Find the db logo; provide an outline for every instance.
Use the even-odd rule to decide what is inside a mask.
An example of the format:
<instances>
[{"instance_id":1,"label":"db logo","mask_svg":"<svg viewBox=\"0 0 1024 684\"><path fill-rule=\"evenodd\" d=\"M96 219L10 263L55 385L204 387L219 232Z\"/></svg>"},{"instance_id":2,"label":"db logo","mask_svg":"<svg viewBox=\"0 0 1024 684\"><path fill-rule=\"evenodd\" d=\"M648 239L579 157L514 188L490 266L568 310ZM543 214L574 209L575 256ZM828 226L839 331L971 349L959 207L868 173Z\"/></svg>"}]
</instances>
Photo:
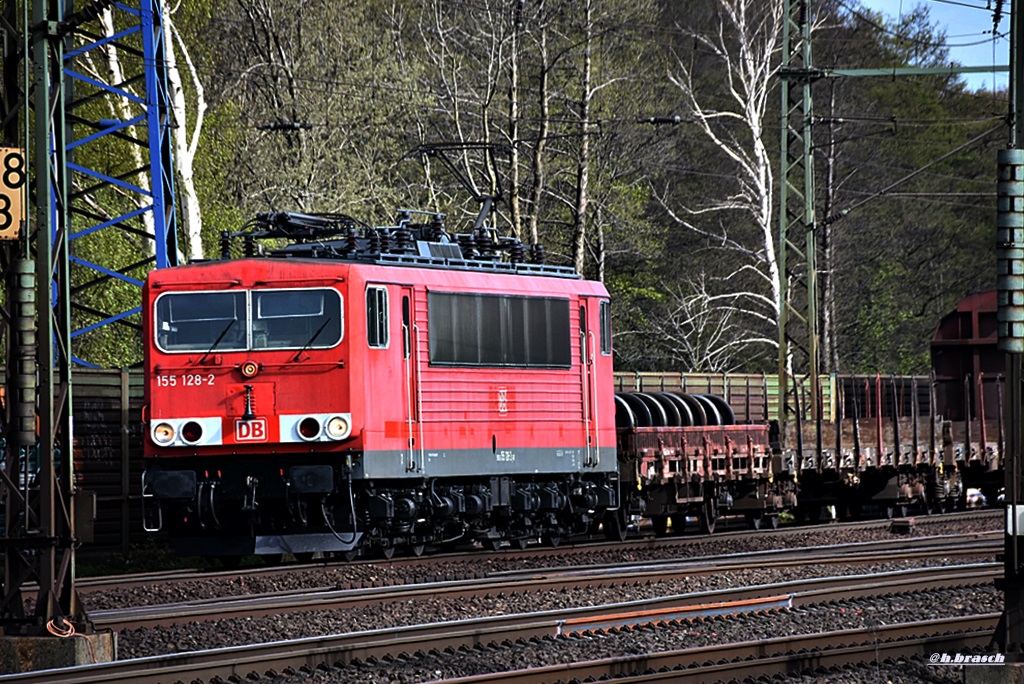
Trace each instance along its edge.
<instances>
[{"instance_id":1,"label":"db logo","mask_svg":"<svg viewBox=\"0 0 1024 684\"><path fill-rule=\"evenodd\" d=\"M267 434L267 423L265 418L259 418L251 420L245 420L237 419L235 422L235 442L252 441L266 441L268 437Z\"/></svg>"}]
</instances>

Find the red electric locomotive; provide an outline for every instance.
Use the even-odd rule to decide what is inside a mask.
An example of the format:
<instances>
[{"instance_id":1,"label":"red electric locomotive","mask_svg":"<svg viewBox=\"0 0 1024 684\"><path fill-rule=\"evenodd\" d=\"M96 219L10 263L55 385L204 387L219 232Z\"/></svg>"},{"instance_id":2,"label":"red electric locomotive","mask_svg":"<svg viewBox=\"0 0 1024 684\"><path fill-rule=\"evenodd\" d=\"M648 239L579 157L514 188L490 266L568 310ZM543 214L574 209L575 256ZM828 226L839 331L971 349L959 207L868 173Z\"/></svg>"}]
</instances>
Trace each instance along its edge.
<instances>
[{"instance_id":1,"label":"red electric locomotive","mask_svg":"<svg viewBox=\"0 0 1024 684\"><path fill-rule=\"evenodd\" d=\"M522 244L481 230L456 238L446 233L438 215L419 225L407 211L393 228L368 227L341 215L264 214L252 229L224 236L221 259L150 272L143 294L146 387L144 501L148 530L169 530L182 553L222 556L339 553L350 557L372 550L383 554L472 542L495 548L539 538L556 545L562 536L602 526L611 538L624 536L626 518L620 509L608 293L601 284L581 279L569 269L527 262ZM243 241L245 257L229 258L235 240Z\"/></svg>"}]
</instances>

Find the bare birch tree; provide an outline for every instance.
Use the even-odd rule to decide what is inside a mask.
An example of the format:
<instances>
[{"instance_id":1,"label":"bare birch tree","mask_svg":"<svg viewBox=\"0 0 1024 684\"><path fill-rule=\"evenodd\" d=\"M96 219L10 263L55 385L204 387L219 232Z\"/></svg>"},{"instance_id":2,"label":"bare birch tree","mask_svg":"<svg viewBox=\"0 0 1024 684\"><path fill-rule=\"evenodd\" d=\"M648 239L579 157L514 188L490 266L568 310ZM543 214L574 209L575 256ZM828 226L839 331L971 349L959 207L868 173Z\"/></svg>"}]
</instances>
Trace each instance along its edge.
<instances>
[{"instance_id":1,"label":"bare birch tree","mask_svg":"<svg viewBox=\"0 0 1024 684\"><path fill-rule=\"evenodd\" d=\"M723 373L736 371L738 367L737 358L746 347L767 341L760 339L753 339L744 333L741 313L728 302L730 295L716 294L708 288L708 276L702 272L680 282L663 284L668 301L666 316L655 321L659 343L664 349L667 357L680 367L699 372Z\"/></svg>"},{"instance_id":2,"label":"bare birch tree","mask_svg":"<svg viewBox=\"0 0 1024 684\"><path fill-rule=\"evenodd\" d=\"M679 204L662 188L657 197L675 224L738 257L740 265L716 276L731 296L714 299L714 306L747 318L777 326L781 303L781 286L775 236L773 163L766 144L765 117L777 67L783 17L781 0L717 0L716 26L704 33L679 27L705 59L696 60L691 56L678 55L669 77L681 96L686 118L732 170L735 184L718 194ZM721 98L710 94L707 79L697 86L697 69L711 66L721 78L725 88ZM739 341L778 345L770 335L755 333ZM732 330L742 336L743 325ZM743 229L752 225L754 232Z\"/></svg>"},{"instance_id":3,"label":"bare birch tree","mask_svg":"<svg viewBox=\"0 0 1024 684\"><path fill-rule=\"evenodd\" d=\"M581 71L581 96L579 104L579 112L581 132L581 143L579 148L577 162L575 196L573 215L574 220L573 231L572 254L573 264L577 272L583 273L584 267L588 213L592 124L591 120L592 102L595 92L593 85L593 56L595 33L592 0L585 0L583 31L584 36L583 51L583 61Z\"/></svg>"},{"instance_id":4,"label":"bare birch tree","mask_svg":"<svg viewBox=\"0 0 1024 684\"><path fill-rule=\"evenodd\" d=\"M206 108L203 87L185 44L173 23L170 3L164 2L161 8L161 16L164 29L165 63L171 98L171 111L174 146L174 171L178 180L178 198L184 230L189 242L191 258L200 258L204 255L201 240L201 217L193 167ZM103 65L97 64L89 52L85 53L82 60L86 72L101 81L108 79L133 95L137 94L126 78L120 55L115 43L111 42L100 49ZM148 173L149 163L143 154L143 147L132 145L125 148L135 168L140 170L135 179L142 190L149 191L153 181ZM135 117L128 98L106 98L107 106L113 119L128 121ZM195 102L192 119L192 130L189 134L186 96L182 76L178 67L178 51L188 67L191 88ZM113 10L107 9L98 18L102 33L108 40L117 33ZM142 214L145 233L154 237L154 220L149 212ZM109 211L90 198L85 196L85 200L99 214L110 218ZM141 194L130 198L140 210L145 208L145 202ZM152 257L155 247L154 240L145 240L145 252ZM125 129L130 136L136 137L135 126Z\"/></svg>"},{"instance_id":5,"label":"bare birch tree","mask_svg":"<svg viewBox=\"0 0 1024 684\"><path fill-rule=\"evenodd\" d=\"M536 92L538 116L537 131L531 163L531 175L528 224L528 231L530 242L535 244L539 242L538 223L542 198L545 192L547 167L545 162L547 139L550 129L550 71L554 66L549 60L548 37L548 24L546 16L546 0L539 0L537 14L540 19L535 41L538 66L536 76Z\"/></svg>"},{"instance_id":6,"label":"bare birch tree","mask_svg":"<svg viewBox=\"0 0 1024 684\"><path fill-rule=\"evenodd\" d=\"M171 100L171 113L173 124L174 162L178 183L178 201L183 229L189 244L189 256L193 259L204 258L202 239L202 216L195 178L194 163L199 145L207 106L204 89L198 71L182 38L173 23L170 3L165 1L161 9L165 38L165 63ZM192 96L194 100L191 131L189 125L188 107L183 76L178 66L178 51L188 70Z\"/></svg>"}]
</instances>

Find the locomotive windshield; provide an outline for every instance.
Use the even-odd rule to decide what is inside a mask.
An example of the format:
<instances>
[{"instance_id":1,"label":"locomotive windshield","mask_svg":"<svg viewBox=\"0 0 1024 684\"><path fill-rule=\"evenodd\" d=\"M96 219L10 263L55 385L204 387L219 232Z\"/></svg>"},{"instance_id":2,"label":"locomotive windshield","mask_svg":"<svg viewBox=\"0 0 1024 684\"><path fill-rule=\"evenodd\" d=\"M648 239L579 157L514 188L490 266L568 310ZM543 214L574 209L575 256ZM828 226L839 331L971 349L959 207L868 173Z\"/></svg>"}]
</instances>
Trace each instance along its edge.
<instances>
[{"instance_id":1,"label":"locomotive windshield","mask_svg":"<svg viewBox=\"0 0 1024 684\"><path fill-rule=\"evenodd\" d=\"M155 334L158 348L166 352L241 351L267 349L331 348L342 340L342 298L336 290L325 289L304 289L165 293L157 299L155 307Z\"/></svg>"}]
</instances>

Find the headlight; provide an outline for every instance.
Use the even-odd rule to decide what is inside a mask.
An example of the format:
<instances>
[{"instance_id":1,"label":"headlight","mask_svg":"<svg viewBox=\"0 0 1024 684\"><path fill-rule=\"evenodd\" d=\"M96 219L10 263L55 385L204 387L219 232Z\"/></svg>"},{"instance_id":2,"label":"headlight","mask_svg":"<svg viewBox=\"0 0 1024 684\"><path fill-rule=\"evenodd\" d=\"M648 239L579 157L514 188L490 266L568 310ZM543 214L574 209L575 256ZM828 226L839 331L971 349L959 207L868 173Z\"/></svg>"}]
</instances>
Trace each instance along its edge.
<instances>
[{"instance_id":1,"label":"headlight","mask_svg":"<svg viewBox=\"0 0 1024 684\"><path fill-rule=\"evenodd\" d=\"M246 378L252 378L256 376L259 370L259 366L255 361L247 360L240 367L241 374Z\"/></svg>"},{"instance_id":2,"label":"headlight","mask_svg":"<svg viewBox=\"0 0 1024 684\"><path fill-rule=\"evenodd\" d=\"M175 429L170 423L159 423L152 429L152 438L155 443L159 445L166 445L171 443L175 437Z\"/></svg>"},{"instance_id":3,"label":"headlight","mask_svg":"<svg viewBox=\"0 0 1024 684\"><path fill-rule=\"evenodd\" d=\"M347 419L341 416L332 416L327 422L325 430L327 437L332 440L340 440L346 438L350 431L350 425Z\"/></svg>"}]
</instances>

